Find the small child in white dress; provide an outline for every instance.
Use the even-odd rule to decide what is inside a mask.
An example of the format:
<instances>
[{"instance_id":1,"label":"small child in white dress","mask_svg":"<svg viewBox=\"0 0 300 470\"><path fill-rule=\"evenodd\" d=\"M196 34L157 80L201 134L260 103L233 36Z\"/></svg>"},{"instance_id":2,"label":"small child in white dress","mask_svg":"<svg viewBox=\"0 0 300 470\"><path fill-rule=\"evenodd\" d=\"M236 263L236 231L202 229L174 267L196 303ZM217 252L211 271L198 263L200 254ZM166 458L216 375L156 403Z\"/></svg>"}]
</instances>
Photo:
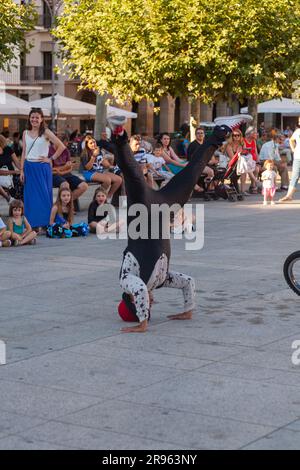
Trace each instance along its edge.
<instances>
[{"instance_id":1,"label":"small child in white dress","mask_svg":"<svg viewBox=\"0 0 300 470\"><path fill-rule=\"evenodd\" d=\"M266 160L264 164L265 171L263 172L261 177L262 179L263 184L263 188L262 193L264 197L264 203L262 204L267 205L269 199L271 205L275 205L274 198L276 191L276 173L274 170L274 164L273 160Z\"/></svg>"}]
</instances>

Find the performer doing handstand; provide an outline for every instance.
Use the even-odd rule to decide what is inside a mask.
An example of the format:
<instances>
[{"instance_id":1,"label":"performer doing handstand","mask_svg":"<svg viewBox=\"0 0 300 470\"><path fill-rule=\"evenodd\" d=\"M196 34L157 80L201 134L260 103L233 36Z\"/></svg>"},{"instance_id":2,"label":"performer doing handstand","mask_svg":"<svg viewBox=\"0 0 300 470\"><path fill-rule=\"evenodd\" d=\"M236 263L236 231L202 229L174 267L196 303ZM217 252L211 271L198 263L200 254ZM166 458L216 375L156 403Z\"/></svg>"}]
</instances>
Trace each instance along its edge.
<instances>
[{"instance_id":1,"label":"performer doing handstand","mask_svg":"<svg viewBox=\"0 0 300 470\"><path fill-rule=\"evenodd\" d=\"M192 191L199 179L203 170L215 151L231 133L231 128L226 126L216 126L212 134L201 147L196 150L187 166L179 173L173 177L169 183L161 189L157 191L149 187L146 182L139 165L136 161L128 144L126 132L121 128L115 128L115 139L117 162L124 176L128 201L127 212L133 204L143 204L148 210L148 235L147 239L141 237L137 239L132 238L128 232L128 245L125 251L120 274L120 284L128 301L133 303L139 325L123 328L122 332L146 332L150 311L150 296L153 290L160 287L166 287L182 289L184 298L184 312L177 315L172 315L167 318L183 320L192 318L192 312L195 306L195 284L193 279L187 275L175 272L169 270L170 250L170 237L156 239L151 239L151 208L153 204L159 205L166 204L170 207L174 204L179 204L182 208L189 199ZM164 224L170 224L170 220L160 220L160 234L163 233ZM128 227L136 217L128 215Z\"/></svg>"}]
</instances>

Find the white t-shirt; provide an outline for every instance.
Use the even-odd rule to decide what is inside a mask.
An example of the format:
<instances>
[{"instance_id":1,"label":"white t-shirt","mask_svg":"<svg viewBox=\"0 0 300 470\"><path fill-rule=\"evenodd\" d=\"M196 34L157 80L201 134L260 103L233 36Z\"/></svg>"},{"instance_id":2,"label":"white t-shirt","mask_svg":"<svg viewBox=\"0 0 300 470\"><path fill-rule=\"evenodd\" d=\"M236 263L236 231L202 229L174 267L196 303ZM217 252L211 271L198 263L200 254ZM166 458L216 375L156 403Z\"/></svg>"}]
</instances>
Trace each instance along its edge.
<instances>
[{"instance_id":1,"label":"white t-shirt","mask_svg":"<svg viewBox=\"0 0 300 470\"><path fill-rule=\"evenodd\" d=\"M0 218L0 230L4 228L6 228L6 226L3 221L1 217Z\"/></svg>"},{"instance_id":2,"label":"white t-shirt","mask_svg":"<svg viewBox=\"0 0 300 470\"><path fill-rule=\"evenodd\" d=\"M296 145L294 153L294 159L300 160L300 128L299 128L295 130L291 138L292 141L293 139L296 143Z\"/></svg>"},{"instance_id":3,"label":"white t-shirt","mask_svg":"<svg viewBox=\"0 0 300 470\"><path fill-rule=\"evenodd\" d=\"M263 188L267 189L271 189L275 187L276 185L276 176L277 176L275 172L271 170L265 170L262 174Z\"/></svg>"},{"instance_id":4,"label":"white t-shirt","mask_svg":"<svg viewBox=\"0 0 300 470\"><path fill-rule=\"evenodd\" d=\"M161 157L157 157L153 155L149 154L146 155L147 161L147 162L151 164L154 168L155 170L159 170L161 169L164 164L165 166L165 160Z\"/></svg>"}]
</instances>

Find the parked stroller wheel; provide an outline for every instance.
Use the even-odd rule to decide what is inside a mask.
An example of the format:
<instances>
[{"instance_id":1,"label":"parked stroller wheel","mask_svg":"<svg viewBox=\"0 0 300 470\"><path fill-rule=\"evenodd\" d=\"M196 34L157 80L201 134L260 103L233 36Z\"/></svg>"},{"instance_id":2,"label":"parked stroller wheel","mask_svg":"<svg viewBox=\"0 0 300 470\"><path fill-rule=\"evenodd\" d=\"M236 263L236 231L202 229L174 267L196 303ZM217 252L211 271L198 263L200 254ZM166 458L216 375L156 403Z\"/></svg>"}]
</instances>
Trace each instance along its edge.
<instances>
[{"instance_id":1,"label":"parked stroller wheel","mask_svg":"<svg viewBox=\"0 0 300 470\"><path fill-rule=\"evenodd\" d=\"M283 270L285 279L290 288L298 295L300 296L300 251L297 251L289 255L284 264L284 266Z\"/></svg>"},{"instance_id":2,"label":"parked stroller wheel","mask_svg":"<svg viewBox=\"0 0 300 470\"><path fill-rule=\"evenodd\" d=\"M236 196L233 194L228 194L228 201L231 202L236 202L237 200Z\"/></svg>"},{"instance_id":3,"label":"parked stroller wheel","mask_svg":"<svg viewBox=\"0 0 300 470\"><path fill-rule=\"evenodd\" d=\"M237 200L239 201L243 201L244 200L244 196L242 194L238 194L237 196Z\"/></svg>"}]
</instances>

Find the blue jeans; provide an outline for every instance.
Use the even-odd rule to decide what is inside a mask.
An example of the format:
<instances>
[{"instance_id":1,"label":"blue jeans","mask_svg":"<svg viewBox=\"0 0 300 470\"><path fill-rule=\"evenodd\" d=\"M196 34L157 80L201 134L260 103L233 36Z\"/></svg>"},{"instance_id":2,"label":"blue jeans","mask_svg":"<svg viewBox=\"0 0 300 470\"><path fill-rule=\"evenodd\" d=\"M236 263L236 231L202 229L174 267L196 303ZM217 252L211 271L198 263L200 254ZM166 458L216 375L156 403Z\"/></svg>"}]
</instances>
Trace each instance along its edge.
<instances>
[{"instance_id":1,"label":"blue jeans","mask_svg":"<svg viewBox=\"0 0 300 470\"><path fill-rule=\"evenodd\" d=\"M294 159L293 163L291 180L290 182L289 189L293 189L297 187L297 185L300 175L300 159Z\"/></svg>"}]
</instances>

